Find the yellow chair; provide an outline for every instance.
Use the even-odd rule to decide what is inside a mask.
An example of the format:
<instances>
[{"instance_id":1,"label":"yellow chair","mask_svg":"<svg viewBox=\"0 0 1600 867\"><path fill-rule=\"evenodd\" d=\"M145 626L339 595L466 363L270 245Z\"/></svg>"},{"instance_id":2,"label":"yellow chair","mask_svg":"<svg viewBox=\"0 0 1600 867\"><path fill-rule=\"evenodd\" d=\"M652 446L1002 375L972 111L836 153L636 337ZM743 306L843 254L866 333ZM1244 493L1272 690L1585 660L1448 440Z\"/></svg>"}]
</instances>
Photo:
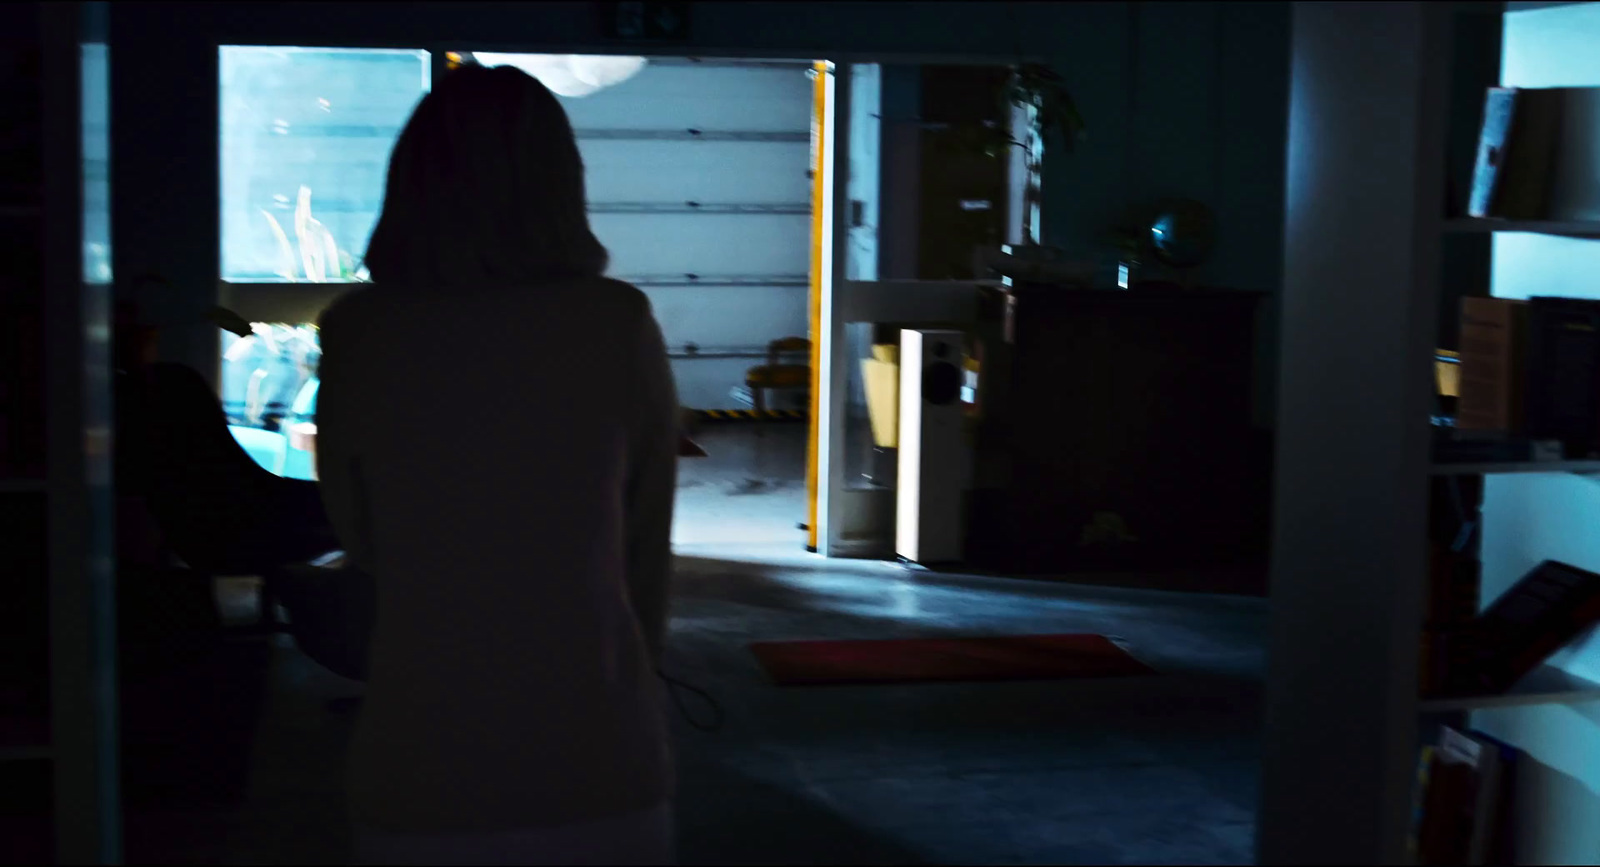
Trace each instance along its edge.
<instances>
[{"instance_id":1,"label":"yellow chair","mask_svg":"<svg viewBox=\"0 0 1600 867\"><path fill-rule=\"evenodd\" d=\"M767 363L747 370L745 383L752 396L754 407L759 414L766 411L766 391L772 389L798 388L809 389L811 381L810 354L812 345L809 339L802 337L786 337L771 342L768 346ZM786 356L791 358L804 353L806 364L783 363Z\"/></svg>"}]
</instances>

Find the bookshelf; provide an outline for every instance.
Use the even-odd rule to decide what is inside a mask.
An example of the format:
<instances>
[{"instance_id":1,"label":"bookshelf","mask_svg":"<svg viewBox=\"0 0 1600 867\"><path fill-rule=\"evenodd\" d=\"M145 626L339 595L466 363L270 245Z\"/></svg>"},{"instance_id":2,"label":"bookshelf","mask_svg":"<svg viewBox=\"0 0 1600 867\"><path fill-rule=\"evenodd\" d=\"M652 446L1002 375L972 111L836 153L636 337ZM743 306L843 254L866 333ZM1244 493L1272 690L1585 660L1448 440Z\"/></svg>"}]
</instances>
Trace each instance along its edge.
<instances>
[{"instance_id":1,"label":"bookshelf","mask_svg":"<svg viewBox=\"0 0 1600 867\"><path fill-rule=\"evenodd\" d=\"M1377 4L1295 3L1291 21L1291 67L1271 609L1257 862L1405 864L1412 809L1420 725L1444 714L1472 714L1473 724L1488 725L1507 714L1560 714L1525 731L1553 731L1576 715L1587 721L1600 694L1591 651L1542 666L1500 695L1422 696L1419 646L1429 574L1429 489L1437 477L1482 475L1488 496L1510 496L1491 517L1486 501L1482 536L1496 541L1496 575L1521 571L1528 555L1593 568L1589 499L1570 520L1546 500L1600 494L1563 480L1600 474L1600 460L1441 463L1433 459L1433 360L1440 335L1446 266L1480 254L1488 264L1486 291L1509 297L1593 292L1588 247L1600 248L1600 220L1513 221L1446 217L1448 174L1459 171L1463 130L1464 85L1577 86L1595 80L1594 69L1537 85L1499 75L1510 55L1507 4L1406 2ZM1592 778L1594 745L1580 733L1560 745L1501 735L1557 774ZM1586 32L1550 29L1521 54L1595 58ZM1539 852L1584 851L1588 855L1532 856L1531 864L1593 859L1567 831L1546 822L1530 834ZM1507 265L1501 246L1541 244L1537 258ZM1487 42L1463 36L1492 22L1494 63L1486 62ZM1549 527L1531 527L1523 515L1535 506ZM1548 789L1531 797L1573 797L1569 790ZM1593 3L1569 6L1575 15L1594 15ZM1537 528L1537 544L1510 538ZM1500 586L1484 583L1484 601L1492 601Z\"/></svg>"}]
</instances>

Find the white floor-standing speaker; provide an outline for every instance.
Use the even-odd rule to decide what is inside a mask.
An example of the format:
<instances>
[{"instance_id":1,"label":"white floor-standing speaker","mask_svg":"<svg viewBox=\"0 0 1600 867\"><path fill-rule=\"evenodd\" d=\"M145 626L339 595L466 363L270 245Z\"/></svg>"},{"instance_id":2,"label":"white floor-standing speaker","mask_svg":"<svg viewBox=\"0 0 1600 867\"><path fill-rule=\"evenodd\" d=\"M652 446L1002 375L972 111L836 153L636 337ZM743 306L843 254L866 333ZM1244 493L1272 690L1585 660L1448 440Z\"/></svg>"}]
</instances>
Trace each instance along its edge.
<instances>
[{"instance_id":1,"label":"white floor-standing speaker","mask_svg":"<svg viewBox=\"0 0 1600 867\"><path fill-rule=\"evenodd\" d=\"M905 560L924 564L960 562L964 536L963 493L968 458L961 391L964 374L964 334L958 330L901 330L896 528L896 554Z\"/></svg>"}]
</instances>

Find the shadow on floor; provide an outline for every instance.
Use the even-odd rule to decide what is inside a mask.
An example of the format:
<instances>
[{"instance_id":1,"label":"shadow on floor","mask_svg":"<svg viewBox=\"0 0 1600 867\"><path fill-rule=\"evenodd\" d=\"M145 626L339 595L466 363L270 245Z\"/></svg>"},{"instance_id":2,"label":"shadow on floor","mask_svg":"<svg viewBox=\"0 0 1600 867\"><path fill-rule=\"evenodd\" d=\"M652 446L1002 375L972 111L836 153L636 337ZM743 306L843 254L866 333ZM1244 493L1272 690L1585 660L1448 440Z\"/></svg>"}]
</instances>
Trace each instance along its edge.
<instances>
[{"instance_id":1,"label":"shadow on floor","mask_svg":"<svg viewBox=\"0 0 1600 867\"><path fill-rule=\"evenodd\" d=\"M912 851L850 822L831 806L800 795L790 788L761 782L725 766L706 761L682 767L678 799L679 861L685 864L921 864L930 863Z\"/></svg>"}]
</instances>

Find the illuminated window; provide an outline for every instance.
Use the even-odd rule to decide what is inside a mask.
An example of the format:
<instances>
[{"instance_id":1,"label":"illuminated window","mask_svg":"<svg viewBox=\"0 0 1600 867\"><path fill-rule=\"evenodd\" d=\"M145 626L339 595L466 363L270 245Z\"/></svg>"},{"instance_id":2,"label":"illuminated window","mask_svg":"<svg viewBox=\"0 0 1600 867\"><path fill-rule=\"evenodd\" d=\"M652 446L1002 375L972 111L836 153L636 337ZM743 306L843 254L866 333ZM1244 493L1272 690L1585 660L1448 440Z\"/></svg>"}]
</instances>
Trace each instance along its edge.
<instances>
[{"instance_id":1,"label":"illuminated window","mask_svg":"<svg viewBox=\"0 0 1600 867\"><path fill-rule=\"evenodd\" d=\"M220 48L221 277L235 283L343 283L362 277L360 259L380 209L389 154L396 138L418 101L431 87L430 53L421 50L224 46Z\"/></svg>"}]
</instances>

